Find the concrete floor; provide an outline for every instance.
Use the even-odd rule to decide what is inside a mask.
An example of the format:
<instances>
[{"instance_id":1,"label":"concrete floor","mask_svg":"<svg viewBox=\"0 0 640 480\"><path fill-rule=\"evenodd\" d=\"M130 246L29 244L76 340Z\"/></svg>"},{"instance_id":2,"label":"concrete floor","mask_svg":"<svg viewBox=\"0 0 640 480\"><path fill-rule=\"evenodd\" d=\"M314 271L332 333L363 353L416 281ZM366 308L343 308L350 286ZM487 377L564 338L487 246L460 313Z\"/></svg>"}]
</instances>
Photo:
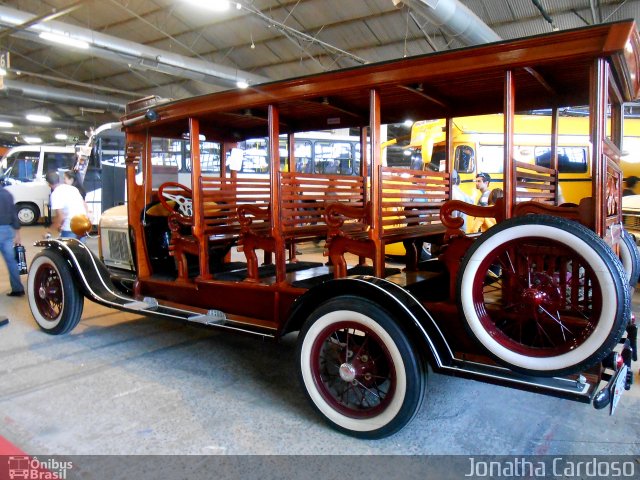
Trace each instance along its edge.
<instances>
[{"instance_id":1,"label":"concrete floor","mask_svg":"<svg viewBox=\"0 0 640 480\"><path fill-rule=\"evenodd\" d=\"M307 403L298 381L294 363L295 337L286 338L283 344L264 343L252 338L123 313L85 301L83 320L70 335L58 337L41 333L31 315L26 298L6 298L9 286L5 265L0 261L0 313L9 317L10 323L0 329L0 434L28 453L45 454L332 454L349 455L372 454L553 455L640 454L640 392L638 365L634 365L636 385L624 395L614 417L588 405L476 382L433 374L429 375L427 396L420 412L409 426L391 438L374 441L357 440L332 431ZM21 229L30 262L38 250L30 244L44 233L41 225Z\"/></svg>"}]
</instances>

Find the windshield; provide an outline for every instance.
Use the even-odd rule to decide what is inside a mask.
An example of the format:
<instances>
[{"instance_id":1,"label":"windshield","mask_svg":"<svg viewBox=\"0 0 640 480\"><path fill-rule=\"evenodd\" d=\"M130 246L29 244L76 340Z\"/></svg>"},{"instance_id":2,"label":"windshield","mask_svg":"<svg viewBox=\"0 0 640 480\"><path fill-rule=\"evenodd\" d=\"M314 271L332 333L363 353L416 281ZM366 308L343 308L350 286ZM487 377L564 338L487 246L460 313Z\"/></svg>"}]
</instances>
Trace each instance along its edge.
<instances>
[{"instance_id":1,"label":"windshield","mask_svg":"<svg viewBox=\"0 0 640 480\"><path fill-rule=\"evenodd\" d=\"M34 152L24 151L22 152L16 152L6 157L6 170L4 173L4 178L9 178L25 182L33 180L37 172L39 156L39 152Z\"/></svg>"}]
</instances>

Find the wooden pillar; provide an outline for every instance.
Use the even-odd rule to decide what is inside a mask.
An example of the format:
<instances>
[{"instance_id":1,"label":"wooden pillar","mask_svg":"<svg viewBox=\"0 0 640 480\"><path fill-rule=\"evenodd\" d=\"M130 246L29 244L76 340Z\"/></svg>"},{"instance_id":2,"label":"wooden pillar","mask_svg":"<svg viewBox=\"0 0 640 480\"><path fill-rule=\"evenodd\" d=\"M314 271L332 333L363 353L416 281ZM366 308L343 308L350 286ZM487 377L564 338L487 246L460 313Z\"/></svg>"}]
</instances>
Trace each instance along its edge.
<instances>
[{"instance_id":1,"label":"wooden pillar","mask_svg":"<svg viewBox=\"0 0 640 480\"><path fill-rule=\"evenodd\" d=\"M208 243L204 237L204 217L202 197L201 178L201 169L200 146L199 136L200 136L199 120L196 118L189 118L189 135L191 162L192 211L193 226L192 231L193 235L198 239L199 249L199 279L206 279L211 278L209 267Z\"/></svg>"},{"instance_id":2,"label":"wooden pillar","mask_svg":"<svg viewBox=\"0 0 640 480\"><path fill-rule=\"evenodd\" d=\"M550 168L554 170L556 174L556 186L554 198L554 205L559 205L559 193L560 188L558 158L557 150L558 140L558 131L559 111L556 105L552 108L551 123L551 134L550 157Z\"/></svg>"},{"instance_id":3,"label":"wooden pillar","mask_svg":"<svg viewBox=\"0 0 640 480\"><path fill-rule=\"evenodd\" d=\"M125 155L127 194L127 210L129 227L137 239L145 238L141 217L147 202L151 197L151 191L146 188L151 185L150 172L150 137L144 132L126 132L126 151ZM143 278L152 274L145 243L141 241L136 241L134 246L138 277ZM136 181L136 174L139 167L144 174L145 182L140 186Z\"/></svg>"},{"instance_id":4,"label":"wooden pillar","mask_svg":"<svg viewBox=\"0 0 640 480\"><path fill-rule=\"evenodd\" d=\"M371 161L371 228L369 232L370 238L373 242L375 247L374 270L374 274L379 277L383 277L385 265L384 258L384 253L380 240L383 233L383 226L381 222L382 194L381 161L381 143L380 138L381 116L381 105L380 92L373 88L370 92L370 127Z\"/></svg>"},{"instance_id":5,"label":"wooden pillar","mask_svg":"<svg viewBox=\"0 0 640 480\"><path fill-rule=\"evenodd\" d=\"M506 219L512 217L512 211L516 201L516 174L513 155L514 139L514 122L515 100L515 84L512 70L505 71L504 98L504 164L503 171L504 209L505 207L504 218Z\"/></svg>"},{"instance_id":6,"label":"wooden pillar","mask_svg":"<svg viewBox=\"0 0 640 480\"><path fill-rule=\"evenodd\" d=\"M295 146L295 137L293 133L289 133L287 136L288 150L288 172L296 172Z\"/></svg>"},{"instance_id":7,"label":"wooden pillar","mask_svg":"<svg viewBox=\"0 0 640 480\"><path fill-rule=\"evenodd\" d=\"M606 218L605 211L605 202L606 176L605 163L603 157L603 141L605 129L607 72L604 58L599 58L594 61L591 69L590 88L590 137L592 148L592 156L591 160L593 181L592 194L595 201L595 233L603 238Z\"/></svg>"},{"instance_id":8,"label":"wooden pillar","mask_svg":"<svg viewBox=\"0 0 640 480\"><path fill-rule=\"evenodd\" d=\"M279 139L279 111L276 105L269 105L268 110L268 122L270 169L270 222L271 234L274 239L275 249L276 282L285 282L285 248L282 236L282 224L280 204L281 191L280 186L281 179L280 174Z\"/></svg>"},{"instance_id":9,"label":"wooden pillar","mask_svg":"<svg viewBox=\"0 0 640 480\"><path fill-rule=\"evenodd\" d=\"M446 156L445 167L445 171L451 174L454 169L454 159L452 131L453 127L453 120L451 117L447 117L445 121L445 150ZM448 199L449 200L453 199L453 177L452 175L449 176Z\"/></svg>"},{"instance_id":10,"label":"wooden pillar","mask_svg":"<svg viewBox=\"0 0 640 480\"><path fill-rule=\"evenodd\" d=\"M370 186L368 175L369 156L368 133L368 128L364 126L360 128L360 168L359 175L363 176L364 182L364 196L363 200L365 205L370 199L370 192L368 187Z\"/></svg>"}]
</instances>

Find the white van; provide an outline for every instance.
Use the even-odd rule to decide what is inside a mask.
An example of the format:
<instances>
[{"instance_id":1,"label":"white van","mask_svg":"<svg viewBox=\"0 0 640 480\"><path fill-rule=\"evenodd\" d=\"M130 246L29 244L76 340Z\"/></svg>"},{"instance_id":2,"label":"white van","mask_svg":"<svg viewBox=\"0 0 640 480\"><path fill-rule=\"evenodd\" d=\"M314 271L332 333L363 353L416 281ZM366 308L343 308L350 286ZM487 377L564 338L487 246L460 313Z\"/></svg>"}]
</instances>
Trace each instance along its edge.
<instances>
[{"instance_id":1,"label":"white van","mask_svg":"<svg viewBox=\"0 0 640 480\"><path fill-rule=\"evenodd\" d=\"M19 221L23 225L31 225L35 223L48 212L50 189L45 179L46 173L53 170L60 172L74 168L76 160L76 152L74 146L45 146L30 145L15 147L9 150L1 160L2 172L2 180L6 188L13 196L18 212Z\"/></svg>"}]
</instances>

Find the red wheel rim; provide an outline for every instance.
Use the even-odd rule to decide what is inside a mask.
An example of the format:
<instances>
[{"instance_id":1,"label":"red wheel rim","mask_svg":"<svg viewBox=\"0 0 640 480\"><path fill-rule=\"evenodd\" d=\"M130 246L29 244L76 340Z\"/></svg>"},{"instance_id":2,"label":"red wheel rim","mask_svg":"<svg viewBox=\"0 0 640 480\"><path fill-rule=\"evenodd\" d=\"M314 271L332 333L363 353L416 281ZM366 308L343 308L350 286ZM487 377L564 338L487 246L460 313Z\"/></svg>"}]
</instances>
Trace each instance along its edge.
<instances>
[{"instance_id":1,"label":"red wheel rim","mask_svg":"<svg viewBox=\"0 0 640 480\"><path fill-rule=\"evenodd\" d=\"M51 265L45 264L39 266L34 276L33 291L34 300L38 311L45 320L54 321L58 318L62 311L63 305L63 293L61 280L57 272Z\"/></svg>"},{"instance_id":2,"label":"red wheel rim","mask_svg":"<svg viewBox=\"0 0 640 480\"><path fill-rule=\"evenodd\" d=\"M318 390L324 399L335 411L353 418L369 418L377 415L386 409L393 399L396 384L395 369L390 353L382 341L371 329L356 322L345 321L329 325L317 335L312 346L310 361L311 373Z\"/></svg>"},{"instance_id":3,"label":"red wheel rim","mask_svg":"<svg viewBox=\"0 0 640 480\"><path fill-rule=\"evenodd\" d=\"M532 357L549 357L564 354L578 347L592 334L598 323L602 306L602 290L594 271L586 260L574 250L559 242L546 238L528 238L505 242L486 255L475 274L472 296L474 309L483 328L502 346L514 352Z\"/></svg>"}]
</instances>

